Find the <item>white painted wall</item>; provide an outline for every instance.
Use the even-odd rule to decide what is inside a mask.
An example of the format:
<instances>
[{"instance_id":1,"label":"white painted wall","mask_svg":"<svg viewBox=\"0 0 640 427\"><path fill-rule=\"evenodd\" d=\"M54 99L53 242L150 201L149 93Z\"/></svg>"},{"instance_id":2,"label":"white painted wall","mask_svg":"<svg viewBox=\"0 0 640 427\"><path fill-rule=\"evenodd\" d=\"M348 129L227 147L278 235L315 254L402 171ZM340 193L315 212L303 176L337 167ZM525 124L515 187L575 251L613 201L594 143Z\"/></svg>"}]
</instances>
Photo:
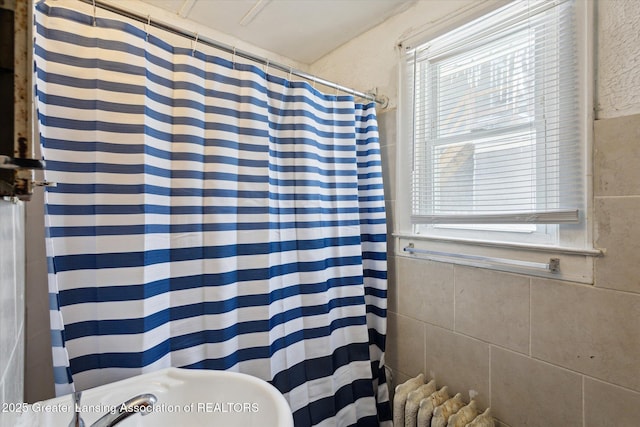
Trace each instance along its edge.
<instances>
[{"instance_id":1,"label":"white painted wall","mask_svg":"<svg viewBox=\"0 0 640 427\"><path fill-rule=\"evenodd\" d=\"M445 32L455 26L460 18L471 19L485 11L505 3L501 0L420 0L415 5L347 43L311 65L311 72L316 75L364 92L377 88L378 93L389 97L389 108L396 108L398 99L399 59L403 48L399 45L404 42L422 39Z\"/></svg>"},{"instance_id":2,"label":"white painted wall","mask_svg":"<svg viewBox=\"0 0 640 427\"><path fill-rule=\"evenodd\" d=\"M105 2L127 11L144 16L148 16L155 21L198 34L200 39L206 38L253 54L303 71L307 71L309 67L305 64L295 61L283 56L248 43L229 35L170 12L166 10L138 0L105 0ZM55 5L69 5L74 8L89 13L93 8L89 5L78 5L78 1L70 0L57 0ZM163 33L164 40L177 45L191 46L191 42L183 37ZM115 15L98 9L98 15L106 17ZM149 31L158 35L161 30L153 28ZM232 55L220 53L220 56L230 59ZM142 28L143 24L138 24Z\"/></svg>"},{"instance_id":3,"label":"white painted wall","mask_svg":"<svg viewBox=\"0 0 640 427\"><path fill-rule=\"evenodd\" d=\"M505 1L493 0L420 0L416 5L354 39L311 65L311 72L321 77L364 91L377 87L379 92L390 98L390 108L397 106L400 52L398 44L406 40L426 40L476 16L485 10L502 5ZM640 51L640 0L596 0L597 9L596 86L596 118L610 118L640 113Z\"/></svg>"}]
</instances>

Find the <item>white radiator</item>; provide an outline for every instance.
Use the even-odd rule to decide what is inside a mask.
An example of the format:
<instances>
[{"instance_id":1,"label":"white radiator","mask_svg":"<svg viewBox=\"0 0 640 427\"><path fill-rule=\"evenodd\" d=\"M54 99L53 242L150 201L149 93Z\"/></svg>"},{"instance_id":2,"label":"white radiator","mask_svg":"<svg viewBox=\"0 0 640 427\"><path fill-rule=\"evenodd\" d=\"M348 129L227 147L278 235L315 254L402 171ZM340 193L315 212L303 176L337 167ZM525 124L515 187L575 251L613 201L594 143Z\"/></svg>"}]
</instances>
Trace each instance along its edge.
<instances>
[{"instance_id":1,"label":"white radiator","mask_svg":"<svg viewBox=\"0 0 640 427\"><path fill-rule=\"evenodd\" d=\"M394 427L496 427L489 407L483 411L478 408L475 400L471 399L469 403L464 402L461 393L451 396L446 385L438 389L435 380L425 381L424 374L420 374L416 377L412 378L396 387L393 402L393 417Z\"/></svg>"}]
</instances>

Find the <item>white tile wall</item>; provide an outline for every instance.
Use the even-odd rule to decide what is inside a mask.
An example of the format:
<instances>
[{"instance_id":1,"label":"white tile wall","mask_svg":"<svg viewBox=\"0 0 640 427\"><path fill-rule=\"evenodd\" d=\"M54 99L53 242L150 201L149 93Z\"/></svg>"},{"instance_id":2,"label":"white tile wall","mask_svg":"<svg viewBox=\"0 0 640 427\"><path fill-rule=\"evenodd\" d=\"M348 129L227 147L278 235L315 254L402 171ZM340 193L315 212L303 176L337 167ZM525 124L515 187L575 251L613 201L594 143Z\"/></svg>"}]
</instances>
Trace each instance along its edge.
<instances>
[{"instance_id":1,"label":"white tile wall","mask_svg":"<svg viewBox=\"0 0 640 427\"><path fill-rule=\"evenodd\" d=\"M24 245L24 206L0 200L0 397L2 402L12 402L17 403L23 401L24 372L24 290L25 258ZM0 426L10 426L16 424L17 412L0 412Z\"/></svg>"}]
</instances>

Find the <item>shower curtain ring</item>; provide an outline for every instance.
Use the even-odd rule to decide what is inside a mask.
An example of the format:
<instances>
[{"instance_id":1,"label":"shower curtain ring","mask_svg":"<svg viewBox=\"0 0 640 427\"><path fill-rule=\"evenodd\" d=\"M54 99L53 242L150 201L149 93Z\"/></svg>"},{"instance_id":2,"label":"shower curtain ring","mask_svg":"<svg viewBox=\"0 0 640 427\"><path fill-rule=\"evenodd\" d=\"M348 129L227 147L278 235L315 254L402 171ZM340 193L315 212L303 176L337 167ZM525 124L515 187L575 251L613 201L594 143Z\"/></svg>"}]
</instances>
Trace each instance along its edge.
<instances>
[{"instance_id":1,"label":"shower curtain ring","mask_svg":"<svg viewBox=\"0 0 640 427\"><path fill-rule=\"evenodd\" d=\"M265 68L265 76L268 75L269 65L270 62L269 59L266 59Z\"/></svg>"},{"instance_id":2,"label":"shower curtain ring","mask_svg":"<svg viewBox=\"0 0 640 427\"><path fill-rule=\"evenodd\" d=\"M97 25L96 18L96 2L97 1L93 0L93 26L95 26Z\"/></svg>"},{"instance_id":3,"label":"shower curtain ring","mask_svg":"<svg viewBox=\"0 0 640 427\"><path fill-rule=\"evenodd\" d=\"M232 65L232 69L235 69L235 62L236 52L236 48L234 45L233 49L232 60L231 59Z\"/></svg>"},{"instance_id":4,"label":"shower curtain ring","mask_svg":"<svg viewBox=\"0 0 640 427\"><path fill-rule=\"evenodd\" d=\"M195 36L195 40L193 46L192 53L192 57L193 55L194 57L197 46L199 34L196 31Z\"/></svg>"},{"instance_id":5,"label":"shower curtain ring","mask_svg":"<svg viewBox=\"0 0 640 427\"><path fill-rule=\"evenodd\" d=\"M290 69L288 77L288 86L291 87L290 84L291 84L292 74L292 70L293 70L291 66Z\"/></svg>"},{"instance_id":6,"label":"shower curtain ring","mask_svg":"<svg viewBox=\"0 0 640 427\"><path fill-rule=\"evenodd\" d=\"M151 19L150 13L147 18L147 22L145 26L146 37L145 40L148 41L149 35L149 30Z\"/></svg>"}]
</instances>

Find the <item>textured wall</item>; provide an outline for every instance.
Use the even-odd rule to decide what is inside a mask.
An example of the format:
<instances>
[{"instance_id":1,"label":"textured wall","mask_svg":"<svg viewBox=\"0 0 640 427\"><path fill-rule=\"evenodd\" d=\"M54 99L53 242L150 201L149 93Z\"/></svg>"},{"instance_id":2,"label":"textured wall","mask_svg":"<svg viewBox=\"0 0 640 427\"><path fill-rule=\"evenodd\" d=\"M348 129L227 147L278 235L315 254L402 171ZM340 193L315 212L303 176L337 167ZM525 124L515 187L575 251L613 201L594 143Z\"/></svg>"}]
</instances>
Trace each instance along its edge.
<instances>
[{"instance_id":1,"label":"textured wall","mask_svg":"<svg viewBox=\"0 0 640 427\"><path fill-rule=\"evenodd\" d=\"M640 0L601 0L597 2L598 12L597 57L597 98L596 113L598 118L609 118L640 113L640 74L638 70L640 63L640 30Z\"/></svg>"},{"instance_id":2,"label":"textured wall","mask_svg":"<svg viewBox=\"0 0 640 427\"><path fill-rule=\"evenodd\" d=\"M356 38L310 66L311 72L320 76L363 91L375 88L390 98L392 107L396 105L398 94L398 67L400 51L397 44L411 35L418 34L413 39L441 32L450 27L464 15L472 16L482 9L501 4L500 0L479 1L459 0L419 0L415 6ZM596 0L597 29L596 42L596 110L598 118L609 118L640 113L640 75L637 70L640 59L640 31L640 0Z\"/></svg>"},{"instance_id":3,"label":"textured wall","mask_svg":"<svg viewBox=\"0 0 640 427\"><path fill-rule=\"evenodd\" d=\"M349 42L312 64L310 71L314 74L364 92L375 88L390 99L390 107L396 107L398 98L399 57L403 50L399 44L403 42L410 36L417 35L416 38L425 37L430 34L440 33L451 27L456 22L452 18L458 16L473 16L488 8L504 3L504 0L487 0L483 1L473 0L423 0L417 2L415 6L397 15Z\"/></svg>"}]
</instances>

